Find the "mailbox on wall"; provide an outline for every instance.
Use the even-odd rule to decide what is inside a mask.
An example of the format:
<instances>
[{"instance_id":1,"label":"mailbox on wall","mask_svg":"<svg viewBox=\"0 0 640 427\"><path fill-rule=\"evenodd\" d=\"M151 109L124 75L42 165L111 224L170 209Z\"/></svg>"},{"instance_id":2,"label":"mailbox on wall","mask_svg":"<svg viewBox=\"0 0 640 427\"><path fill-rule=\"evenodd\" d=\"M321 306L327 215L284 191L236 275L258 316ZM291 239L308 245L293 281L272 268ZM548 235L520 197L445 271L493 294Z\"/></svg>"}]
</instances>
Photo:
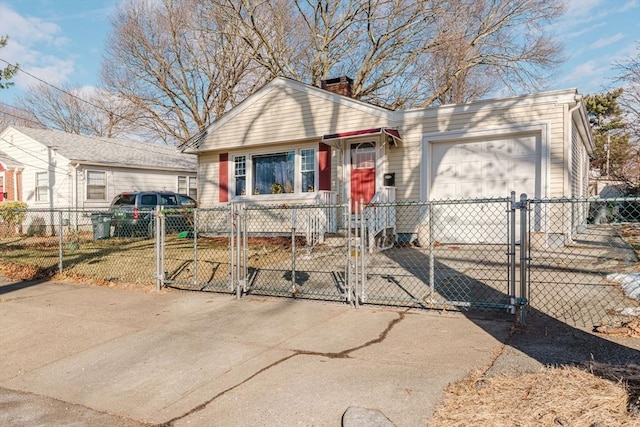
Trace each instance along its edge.
<instances>
[{"instance_id":1,"label":"mailbox on wall","mask_svg":"<svg viewBox=\"0 0 640 427\"><path fill-rule=\"evenodd\" d=\"M391 187L395 186L395 173L387 173L383 175L384 180L383 185L386 186Z\"/></svg>"}]
</instances>

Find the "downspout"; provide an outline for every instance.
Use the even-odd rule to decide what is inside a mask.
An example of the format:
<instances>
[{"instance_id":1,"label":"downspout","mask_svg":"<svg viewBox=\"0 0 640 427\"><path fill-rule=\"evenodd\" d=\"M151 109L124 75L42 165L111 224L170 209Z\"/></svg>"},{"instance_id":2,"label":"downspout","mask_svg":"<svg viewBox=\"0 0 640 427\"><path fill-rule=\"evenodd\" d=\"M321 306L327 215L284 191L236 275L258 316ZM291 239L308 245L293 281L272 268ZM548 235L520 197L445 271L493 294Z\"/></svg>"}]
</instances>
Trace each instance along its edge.
<instances>
[{"instance_id":1,"label":"downspout","mask_svg":"<svg viewBox=\"0 0 640 427\"><path fill-rule=\"evenodd\" d=\"M572 191L573 187L572 183L574 178L573 161L573 124L572 115L581 105L582 96L577 94L574 97L576 104L568 110L567 118L568 132L568 157L567 155L568 163L568 176L566 181L568 181L568 197L573 197ZM573 205L570 203L565 209L569 211L564 213L568 219L565 230L565 244L573 244L573 236L574 226L576 226L575 222ZM564 197L567 197L566 192Z\"/></svg>"},{"instance_id":2,"label":"downspout","mask_svg":"<svg viewBox=\"0 0 640 427\"><path fill-rule=\"evenodd\" d=\"M567 166L569 171L566 183L568 188L569 197L573 197L572 190L572 183L574 178L573 161L573 152L572 148L573 140L573 136L572 115L581 105L582 96L577 94L576 94L574 99L576 103L573 107L568 110L567 118L568 140L568 152L567 156L568 162ZM568 196L565 193L564 197Z\"/></svg>"},{"instance_id":3,"label":"downspout","mask_svg":"<svg viewBox=\"0 0 640 427\"><path fill-rule=\"evenodd\" d=\"M71 190L71 197L72 207L75 209L79 209L78 202L78 178L77 169L80 163L70 163L70 167L72 168L72 179L70 180Z\"/></svg>"},{"instance_id":4,"label":"downspout","mask_svg":"<svg viewBox=\"0 0 640 427\"><path fill-rule=\"evenodd\" d=\"M21 201L22 199L22 189L20 189L20 193L18 193L18 179L17 177L19 168L15 166L13 173L13 187L14 189L13 194L13 200L16 201Z\"/></svg>"}]
</instances>

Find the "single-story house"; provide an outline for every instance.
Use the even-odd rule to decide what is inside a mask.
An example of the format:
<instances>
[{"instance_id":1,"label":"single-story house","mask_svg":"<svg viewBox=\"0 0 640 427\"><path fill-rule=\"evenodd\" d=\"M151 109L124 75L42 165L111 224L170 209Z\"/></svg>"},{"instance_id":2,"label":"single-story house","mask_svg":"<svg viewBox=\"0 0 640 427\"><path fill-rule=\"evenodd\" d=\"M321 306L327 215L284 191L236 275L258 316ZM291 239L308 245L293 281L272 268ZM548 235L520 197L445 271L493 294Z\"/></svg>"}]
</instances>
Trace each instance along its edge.
<instances>
[{"instance_id":1,"label":"single-story house","mask_svg":"<svg viewBox=\"0 0 640 427\"><path fill-rule=\"evenodd\" d=\"M594 148L583 99L575 89L561 90L460 104L393 111L350 98L351 79L342 77L325 81L320 88L285 78L276 78L212 124L201 134L183 146L183 151L198 155L198 191L202 205L233 202L264 203L327 203L404 201L508 197L511 191L534 198L588 196L588 155Z\"/></svg>"},{"instance_id":2,"label":"single-story house","mask_svg":"<svg viewBox=\"0 0 640 427\"><path fill-rule=\"evenodd\" d=\"M136 141L78 135L61 131L9 126L0 135L0 194L3 200L26 202L29 208L64 208L98 210L107 208L114 197L121 192L139 190L166 190L189 194L195 198L197 194L196 156L179 152L173 147Z\"/></svg>"}]
</instances>

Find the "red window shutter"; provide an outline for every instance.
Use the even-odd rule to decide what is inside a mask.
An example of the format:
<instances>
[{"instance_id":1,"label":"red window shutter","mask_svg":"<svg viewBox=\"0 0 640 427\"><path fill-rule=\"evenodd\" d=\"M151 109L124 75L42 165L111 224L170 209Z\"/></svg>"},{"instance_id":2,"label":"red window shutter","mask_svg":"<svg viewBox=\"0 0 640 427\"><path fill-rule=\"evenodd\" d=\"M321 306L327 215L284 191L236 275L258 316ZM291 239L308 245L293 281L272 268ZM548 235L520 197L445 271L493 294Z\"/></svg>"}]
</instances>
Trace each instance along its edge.
<instances>
[{"instance_id":1,"label":"red window shutter","mask_svg":"<svg viewBox=\"0 0 640 427\"><path fill-rule=\"evenodd\" d=\"M319 147L318 154L319 186L319 190L331 191L331 147L328 145L320 142Z\"/></svg>"},{"instance_id":2,"label":"red window shutter","mask_svg":"<svg viewBox=\"0 0 640 427\"><path fill-rule=\"evenodd\" d=\"M228 202L229 198L228 179L228 172L229 168L228 153L221 153L219 156L219 202Z\"/></svg>"}]
</instances>

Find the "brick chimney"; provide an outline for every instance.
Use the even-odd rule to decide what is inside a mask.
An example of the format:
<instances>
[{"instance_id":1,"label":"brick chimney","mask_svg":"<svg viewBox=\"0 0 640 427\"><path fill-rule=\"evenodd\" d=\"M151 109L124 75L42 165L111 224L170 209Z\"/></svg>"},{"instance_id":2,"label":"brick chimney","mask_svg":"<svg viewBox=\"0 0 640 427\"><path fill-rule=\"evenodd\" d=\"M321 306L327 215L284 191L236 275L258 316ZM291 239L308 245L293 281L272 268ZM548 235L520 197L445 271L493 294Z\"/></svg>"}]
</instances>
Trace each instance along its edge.
<instances>
[{"instance_id":1,"label":"brick chimney","mask_svg":"<svg viewBox=\"0 0 640 427\"><path fill-rule=\"evenodd\" d=\"M343 77L334 78L321 81L321 89L326 90L330 92L344 96L351 97L353 96L352 88L353 84L353 79L346 76L341 76Z\"/></svg>"}]
</instances>

